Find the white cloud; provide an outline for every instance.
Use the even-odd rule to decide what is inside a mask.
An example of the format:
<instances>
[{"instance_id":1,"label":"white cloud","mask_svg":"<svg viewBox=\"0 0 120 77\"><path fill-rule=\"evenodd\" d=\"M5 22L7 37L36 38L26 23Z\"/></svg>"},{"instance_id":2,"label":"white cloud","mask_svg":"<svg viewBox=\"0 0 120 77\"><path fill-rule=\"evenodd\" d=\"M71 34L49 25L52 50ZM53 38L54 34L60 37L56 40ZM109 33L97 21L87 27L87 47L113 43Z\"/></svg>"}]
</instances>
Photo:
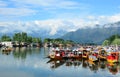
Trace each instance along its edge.
<instances>
[{"instance_id":1,"label":"white cloud","mask_svg":"<svg viewBox=\"0 0 120 77\"><path fill-rule=\"evenodd\" d=\"M45 31L50 35L54 35L58 33L60 31L66 31L64 32L74 31L80 28L91 27L93 28L96 24L98 24L102 25L100 24L104 25L102 24L112 23L120 21L120 14L115 14L117 15L109 16L87 16L86 19L72 19L66 20L58 19L42 20L31 21L25 22L21 21L15 22L0 22L0 26L2 29L0 32L4 33L7 32L14 31L12 32L17 31L22 31L30 33L35 32ZM11 28L12 28L12 30L8 30Z\"/></svg>"},{"instance_id":2,"label":"white cloud","mask_svg":"<svg viewBox=\"0 0 120 77\"><path fill-rule=\"evenodd\" d=\"M113 22L120 21L120 14L115 14L117 15L110 16L108 19L108 21Z\"/></svg>"}]
</instances>

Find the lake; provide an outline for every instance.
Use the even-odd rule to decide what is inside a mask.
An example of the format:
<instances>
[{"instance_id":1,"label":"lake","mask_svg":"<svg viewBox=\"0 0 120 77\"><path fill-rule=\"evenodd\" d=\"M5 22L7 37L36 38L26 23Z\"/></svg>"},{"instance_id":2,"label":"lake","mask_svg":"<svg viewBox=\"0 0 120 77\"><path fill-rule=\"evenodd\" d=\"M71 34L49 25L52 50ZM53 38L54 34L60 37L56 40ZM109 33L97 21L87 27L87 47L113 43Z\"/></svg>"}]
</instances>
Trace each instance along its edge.
<instances>
[{"instance_id":1,"label":"lake","mask_svg":"<svg viewBox=\"0 0 120 77\"><path fill-rule=\"evenodd\" d=\"M15 48L13 51L9 52L2 52L4 51L0 50L0 77L120 77L120 64L113 64L115 65L110 64L105 61L101 61L93 63L89 61L81 59L77 60L70 59L66 60L51 60L48 58L46 58L49 53L50 48L26 48L22 47L24 48Z\"/></svg>"}]
</instances>

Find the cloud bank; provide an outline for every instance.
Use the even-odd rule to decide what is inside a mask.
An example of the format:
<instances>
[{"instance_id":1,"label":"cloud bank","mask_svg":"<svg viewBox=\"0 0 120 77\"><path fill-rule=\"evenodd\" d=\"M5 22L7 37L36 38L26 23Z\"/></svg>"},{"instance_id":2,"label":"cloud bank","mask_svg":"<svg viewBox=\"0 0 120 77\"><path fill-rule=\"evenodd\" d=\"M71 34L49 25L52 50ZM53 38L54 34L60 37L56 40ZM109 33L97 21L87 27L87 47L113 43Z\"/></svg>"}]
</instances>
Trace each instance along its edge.
<instances>
[{"instance_id":1,"label":"cloud bank","mask_svg":"<svg viewBox=\"0 0 120 77\"><path fill-rule=\"evenodd\" d=\"M41 20L29 21L25 21L9 22L0 22L0 32L3 33L7 33L11 32L20 31L31 33L34 32L38 32L42 31L45 32L50 35L54 35L61 31L66 32L74 31L80 28L84 28L88 27L93 28L98 24L101 25L109 23L112 23L120 21L120 14L115 14L117 15L109 16L100 16L96 17L94 16L87 16L86 19L75 19L71 20L73 19L67 20L56 19L46 20Z\"/></svg>"}]
</instances>

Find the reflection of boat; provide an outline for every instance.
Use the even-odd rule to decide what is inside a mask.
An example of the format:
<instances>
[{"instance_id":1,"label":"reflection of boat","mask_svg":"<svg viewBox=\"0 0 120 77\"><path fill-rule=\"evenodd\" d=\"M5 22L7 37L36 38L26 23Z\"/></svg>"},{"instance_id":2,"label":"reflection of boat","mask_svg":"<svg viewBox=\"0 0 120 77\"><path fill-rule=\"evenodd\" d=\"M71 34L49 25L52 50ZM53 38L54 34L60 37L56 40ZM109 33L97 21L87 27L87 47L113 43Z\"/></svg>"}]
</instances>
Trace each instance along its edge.
<instances>
[{"instance_id":1,"label":"reflection of boat","mask_svg":"<svg viewBox=\"0 0 120 77\"><path fill-rule=\"evenodd\" d=\"M57 68L65 63L65 61L63 60L52 60L48 63L50 63L50 66L52 69Z\"/></svg>"},{"instance_id":2,"label":"reflection of boat","mask_svg":"<svg viewBox=\"0 0 120 77\"><path fill-rule=\"evenodd\" d=\"M108 63L107 66L110 72L114 75L118 73L118 65L113 63Z\"/></svg>"},{"instance_id":3,"label":"reflection of boat","mask_svg":"<svg viewBox=\"0 0 120 77\"><path fill-rule=\"evenodd\" d=\"M99 65L101 69L105 69L106 67L106 61L99 61Z\"/></svg>"},{"instance_id":4,"label":"reflection of boat","mask_svg":"<svg viewBox=\"0 0 120 77\"><path fill-rule=\"evenodd\" d=\"M114 62L112 63L118 62L119 57L119 53L117 52L111 52L107 57L107 61L110 62Z\"/></svg>"},{"instance_id":5,"label":"reflection of boat","mask_svg":"<svg viewBox=\"0 0 120 77\"><path fill-rule=\"evenodd\" d=\"M66 59L66 64L64 65L69 66L73 66L71 65L76 66L80 66L82 62L82 59L68 59L67 61Z\"/></svg>"},{"instance_id":6,"label":"reflection of boat","mask_svg":"<svg viewBox=\"0 0 120 77\"><path fill-rule=\"evenodd\" d=\"M114 74L114 75L118 73L119 68L118 63L110 63L105 60L100 60L95 62L87 59L81 59L83 58L78 59L74 59L70 58L68 59L64 60L66 59L56 60L50 59L47 63L51 64L50 65L50 68L55 69L61 67L59 66L73 67L74 66L75 67L79 67L80 66L81 67L82 65L82 68L90 69L90 71L97 72L99 68L101 70L102 69L104 71L109 70L110 73Z\"/></svg>"},{"instance_id":7,"label":"reflection of boat","mask_svg":"<svg viewBox=\"0 0 120 77\"><path fill-rule=\"evenodd\" d=\"M2 51L12 51L13 49L12 48L7 46L8 47L4 47L3 46Z\"/></svg>"},{"instance_id":8,"label":"reflection of boat","mask_svg":"<svg viewBox=\"0 0 120 77\"><path fill-rule=\"evenodd\" d=\"M89 60L88 63L88 65L91 71L95 71L95 73L98 69L98 64L94 62Z\"/></svg>"},{"instance_id":9,"label":"reflection of boat","mask_svg":"<svg viewBox=\"0 0 120 77\"><path fill-rule=\"evenodd\" d=\"M82 61L82 67L87 68L88 64L88 61L84 59Z\"/></svg>"},{"instance_id":10,"label":"reflection of boat","mask_svg":"<svg viewBox=\"0 0 120 77\"><path fill-rule=\"evenodd\" d=\"M3 54L9 55L10 53L10 51L2 51L2 55Z\"/></svg>"},{"instance_id":11,"label":"reflection of boat","mask_svg":"<svg viewBox=\"0 0 120 77\"><path fill-rule=\"evenodd\" d=\"M50 60L45 63L49 63L53 61L53 59L50 59Z\"/></svg>"}]
</instances>

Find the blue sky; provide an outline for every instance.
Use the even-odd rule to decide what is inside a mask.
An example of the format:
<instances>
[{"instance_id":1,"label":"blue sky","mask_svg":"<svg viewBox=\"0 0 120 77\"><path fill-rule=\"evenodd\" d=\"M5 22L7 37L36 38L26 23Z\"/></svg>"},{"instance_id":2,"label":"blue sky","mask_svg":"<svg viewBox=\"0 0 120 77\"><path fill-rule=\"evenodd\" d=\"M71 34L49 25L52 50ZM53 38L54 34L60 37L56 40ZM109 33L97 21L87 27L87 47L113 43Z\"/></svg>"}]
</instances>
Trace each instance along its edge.
<instances>
[{"instance_id":1,"label":"blue sky","mask_svg":"<svg viewBox=\"0 0 120 77\"><path fill-rule=\"evenodd\" d=\"M51 28L51 34L55 34L59 29L68 28L65 30L70 31L74 31L78 29L78 28L82 28L87 26L91 26L92 27L96 24L100 24L113 23L119 21L120 21L120 0L0 0L0 26L7 27L1 32L9 32L9 31L8 27L16 25L17 26L22 30L24 31L29 30L29 29L28 25L32 24L30 30L32 27L32 30L34 26L37 26L37 28L42 28L46 29L46 25L50 30ZM56 30L56 31L51 27L53 27L53 25ZM25 27L25 29L21 26L24 25ZM16 30L16 29L17 28L13 29ZM60 27L62 26L63 28Z\"/></svg>"},{"instance_id":2,"label":"blue sky","mask_svg":"<svg viewBox=\"0 0 120 77\"><path fill-rule=\"evenodd\" d=\"M99 16L103 15L108 16L120 13L120 0L0 0L0 21L13 21L17 20L24 21L43 20L54 19L73 19L83 18L89 16Z\"/></svg>"}]
</instances>

